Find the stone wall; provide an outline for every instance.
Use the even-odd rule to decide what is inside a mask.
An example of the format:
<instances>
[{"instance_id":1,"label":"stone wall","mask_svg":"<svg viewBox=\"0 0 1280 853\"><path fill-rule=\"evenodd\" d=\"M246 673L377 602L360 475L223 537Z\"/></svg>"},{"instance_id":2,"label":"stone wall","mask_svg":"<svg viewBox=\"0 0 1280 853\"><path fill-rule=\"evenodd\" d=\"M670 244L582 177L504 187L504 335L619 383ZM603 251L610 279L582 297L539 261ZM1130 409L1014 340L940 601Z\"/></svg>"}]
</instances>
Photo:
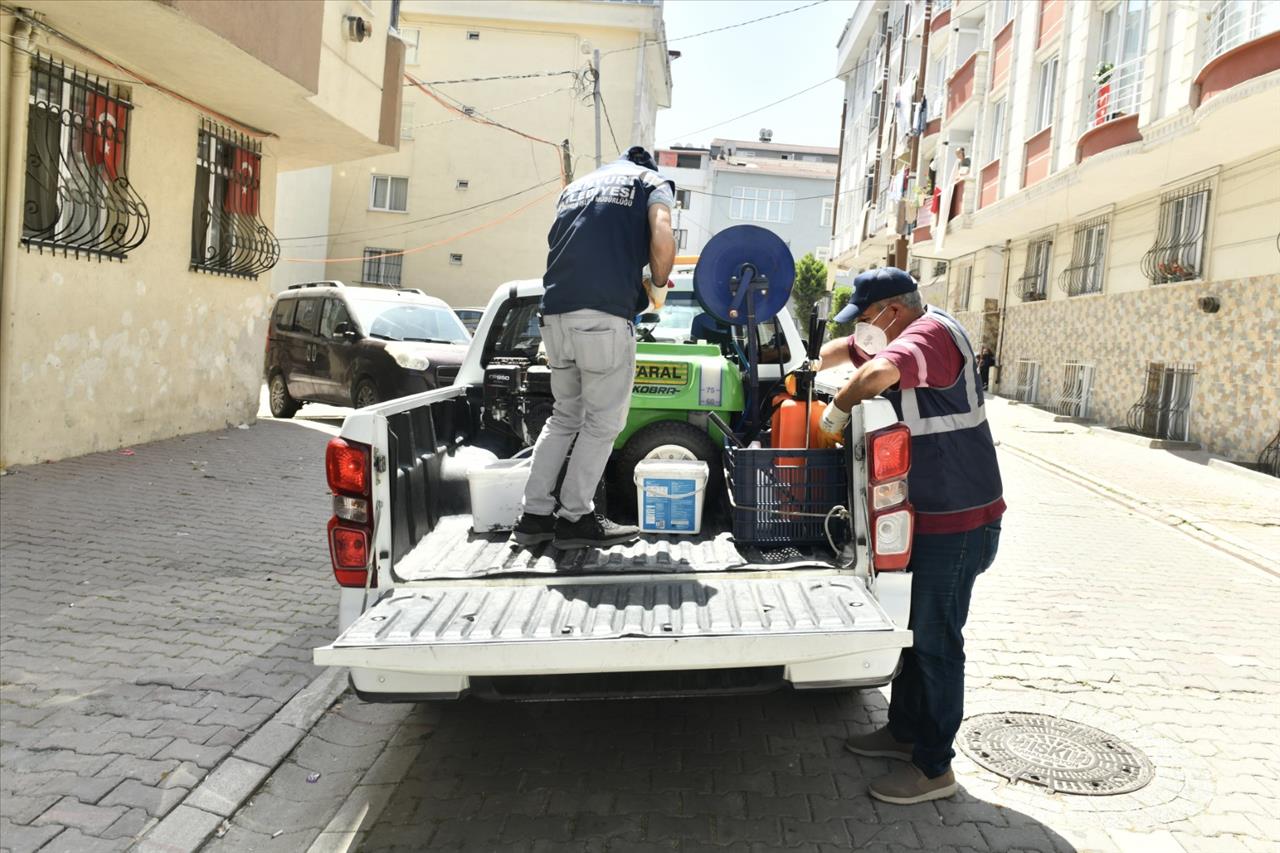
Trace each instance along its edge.
<instances>
[{"instance_id":1,"label":"stone wall","mask_svg":"<svg viewBox=\"0 0 1280 853\"><path fill-rule=\"evenodd\" d=\"M1017 380L1016 360L1027 358L1040 362L1039 405L1051 407L1061 393L1064 362L1075 361L1095 365L1089 417L1104 425L1124 427L1129 408L1142 397L1148 362L1195 364L1196 372L1189 436L1210 451L1238 461L1252 462L1280 427L1280 274L1231 280L1153 286L1137 292L1094 295L1010 305L1005 319L1006 333L1001 352L1000 395L1013 396ZM1202 311L1197 300L1206 296L1216 297L1222 306L1216 314ZM961 320L972 331L978 327L976 312Z\"/></svg>"}]
</instances>

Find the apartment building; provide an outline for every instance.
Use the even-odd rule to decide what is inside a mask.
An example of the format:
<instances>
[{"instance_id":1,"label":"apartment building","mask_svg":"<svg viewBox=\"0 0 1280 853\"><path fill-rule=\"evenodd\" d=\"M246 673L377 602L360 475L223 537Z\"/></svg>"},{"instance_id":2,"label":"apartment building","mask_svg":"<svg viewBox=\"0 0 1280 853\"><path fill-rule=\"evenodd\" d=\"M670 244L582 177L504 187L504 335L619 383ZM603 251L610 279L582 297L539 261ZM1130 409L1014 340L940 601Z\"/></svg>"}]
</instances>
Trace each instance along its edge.
<instances>
[{"instance_id":1,"label":"apartment building","mask_svg":"<svg viewBox=\"0 0 1280 853\"><path fill-rule=\"evenodd\" d=\"M772 142L770 131L762 131L759 140L713 139L710 146L710 230L712 234L737 224L756 224L773 231L785 241L797 259L811 253L823 260L828 258L833 217L838 150L830 147L785 144Z\"/></svg>"},{"instance_id":2,"label":"apartment building","mask_svg":"<svg viewBox=\"0 0 1280 853\"><path fill-rule=\"evenodd\" d=\"M656 154L660 174L674 182L676 186L676 208L673 212L673 225L678 255L698 255L711 236L711 149L688 146L674 146L670 149L659 149Z\"/></svg>"},{"instance_id":3,"label":"apartment building","mask_svg":"<svg viewBox=\"0 0 1280 853\"><path fill-rule=\"evenodd\" d=\"M0 466L26 464L250 421L257 412L272 273L288 258L273 232L276 173L392 150L398 142L403 44L390 36L392 0L213 4L199 0L133 0L105 3L76 0L22 0L0 14L0 191L5 208L0 279Z\"/></svg>"},{"instance_id":4,"label":"apartment building","mask_svg":"<svg viewBox=\"0 0 1280 853\"><path fill-rule=\"evenodd\" d=\"M599 51L601 159L608 163L635 143L652 148L657 110L670 105L670 58L663 42L662 0L528 0L518 3L476 3L459 0L400 0L398 31L406 46L404 100L399 151L344 164L290 197L291 210L323 204L329 217L322 244L326 277L350 282L419 288L458 307L484 305L498 285L509 280L540 277L546 265L546 238L560 189L566 182L595 168L596 138L592 64ZM327 195L317 200L314 185L327 183ZM289 241L316 250L317 241Z\"/></svg>"},{"instance_id":5,"label":"apartment building","mask_svg":"<svg viewBox=\"0 0 1280 853\"><path fill-rule=\"evenodd\" d=\"M925 291L929 300L954 312L978 343L991 345L1000 358L999 393L1155 438L1192 441L1242 462L1254 461L1280 429L1280 391L1274 381L1280 330L1280 147L1274 116L1280 115L1280 3L1246 1L1157 3L1140 0L966 0L862 3L836 48L848 99L841 201L833 250L842 269L860 269L896 260L903 242L916 269L947 272Z\"/></svg>"}]
</instances>

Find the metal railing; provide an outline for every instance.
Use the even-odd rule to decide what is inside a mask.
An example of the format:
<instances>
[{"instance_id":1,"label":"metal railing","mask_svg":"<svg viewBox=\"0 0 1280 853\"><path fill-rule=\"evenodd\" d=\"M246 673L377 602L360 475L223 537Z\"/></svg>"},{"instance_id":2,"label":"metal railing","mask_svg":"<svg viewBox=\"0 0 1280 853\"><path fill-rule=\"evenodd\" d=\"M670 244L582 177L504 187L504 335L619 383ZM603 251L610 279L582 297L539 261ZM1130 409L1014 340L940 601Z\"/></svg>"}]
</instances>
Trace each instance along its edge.
<instances>
[{"instance_id":1,"label":"metal railing","mask_svg":"<svg viewBox=\"0 0 1280 853\"><path fill-rule=\"evenodd\" d=\"M1240 45L1280 29L1280 4L1272 0L1218 0L1209 13L1207 25L1204 30L1205 45L1204 56L1205 64L1220 55Z\"/></svg>"},{"instance_id":2,"label":"metal railing","mask_svg":"<svg viewBox=\"0 0 1280 853\"><path fill-rule=\"evenodd\" d=\"M1105 216L1079 224L1075 230L1071 264L1064 269L1059 278L1060 288L1069 296L1102 292L1105 273L1106 245L1109 222Z\"/></svg>"},{"instance_id":3,"label":"metal railing","mask_svg":"<svg viewBox=\"0 0 1280 853\"><path fill-rule=\"evenodd\" d=\"M1095 71L1090 96L1084 105L1087 113L1086 127L1092 128L1119 117L1138 113L1141 101L1144 66L1144 57L1140 56L1115 65L1104 63Z\"/></svg>"},{"instance_id":4,"label":"metal railing","mask_svg":"<svg viewBox=\"0 0 1280 853\"><path fill-rule=\"evenodd\" d=\"M1196 371L1194 365L1151 363L1148 367L1144 391L1141 399L1131 407L1127 417L1127 425L1130 430L1138 434L1158 439L1187 441L1190 435L1189 426Z\"/></svg>"},{"instance_id":5,"label":"metal railing","mask_svg":"<svg viewBox=\"0 0 1280 853\"><path fill-rule=\"evenodd\" d=\"M1164 195L1161 200L1159 224L1154 245L1144 256L1141 262L1143 272L1152 284L1194 280L1203 276L1205 242L1210 196L1210 185L1206 180Z\"/></svg>"},{"instance_id":6,"label":"metal railing","mask_svg":"<svg viewBox=\"0 0 1280 853\"><path fill-rule=\"evenodd\" d=\"M132 185L127 174L133 106L121 90L109 81L42 55L36 55L31 64L25 187L21 243L29 249L122 260L148 237L150 219L147 207Z\"/></svg>"},{"instance_id":7,"label":"metal railing","mask_svg":"<svg viewBox=\"0 0 1280 853\"><path fill-rule=\"evenodd\" d=\"M1038 362L1027 359L1019 359L1015 362L1016 380L1014 395L1017 400L1027 403L1035 404L1038 400L1040 366Z\"/></svg>"},{"instance_id":8,"label":"metal railing","mask_svg":"<svg viewBox=\"0 0 1280 853\"><path fill-rule=\"evenodd\" d=\"M1280 477L1280 432L1277 432L1276 436L1266 445L1259 455L1257 462L1260 470L1274 477Z\"/></svg>"},{"instance_id":9,"label":"metal railing","mask_svg":"<svg viewBox=\"0 0 1280 853\"><path fill-rule=\"evenodd\" d=\"M1089 414L1091 391L1094 374L1094 365L1075 362L1065 362L1062 391L1055 405L1055 411L1060 415L1076 418L1087 418Z\"/></svg>"},{"instance_id":10,"label":"metal railing","mask_svg":"<svg viewBox=\"0 0 1280 853\"><path fill-rule=\"evenodd\" d=\"M196 153L196 179L193 206L190 270L254 279L274 267L280 256L280 243L261 218L260 204L261 184L261 144L255 140L206 118L202 118Z\"/></svg>"}]
</instances>

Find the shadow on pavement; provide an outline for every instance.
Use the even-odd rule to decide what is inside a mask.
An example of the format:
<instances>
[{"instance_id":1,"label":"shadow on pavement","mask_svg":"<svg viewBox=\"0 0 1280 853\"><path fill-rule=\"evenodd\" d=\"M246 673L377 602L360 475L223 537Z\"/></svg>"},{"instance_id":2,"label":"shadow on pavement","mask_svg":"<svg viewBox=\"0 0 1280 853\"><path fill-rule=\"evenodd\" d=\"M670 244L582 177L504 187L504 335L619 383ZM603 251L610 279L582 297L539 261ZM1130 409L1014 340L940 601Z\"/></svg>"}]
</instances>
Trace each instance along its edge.
<instances>
[{"instance_id":1,"label":"shadow on pavement","mask_svg":"<svg viewBox=\"0 0 1280 853\"><path fill-rule=\"evenodd\" d=\"M408 721L433 728L415 765L405 775L359 849L366 851L504 849L585 851L801 848L805 850L890 849L890 845L924 849L1025 850L1065 853L1075 847L1042 823L1014 810L977 800L963 790L952 799L904 807L875 803L866 793L867 782L889 771L891 761L857 757L843 750L843 739L883 723L888 707L881 691L824 694L778 693L769 695L677 700L594 701L577 703L491 704L470 700L455 705L417 706Z\"/></svg>"}]
</instances>

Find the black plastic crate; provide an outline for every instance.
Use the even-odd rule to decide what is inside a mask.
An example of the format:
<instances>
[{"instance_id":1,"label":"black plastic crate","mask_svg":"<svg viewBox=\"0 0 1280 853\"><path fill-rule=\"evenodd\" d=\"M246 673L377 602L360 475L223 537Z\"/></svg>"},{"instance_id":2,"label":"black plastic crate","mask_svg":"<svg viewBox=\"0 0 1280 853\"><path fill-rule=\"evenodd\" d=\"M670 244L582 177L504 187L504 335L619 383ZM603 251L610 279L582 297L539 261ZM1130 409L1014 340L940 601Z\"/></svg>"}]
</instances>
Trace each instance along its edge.
<instances>
[{"instance_id":1,"label":"black plastic crate","mask_svg":"<svg viewBox=\"0 0 1280 853\"><path fill-rule=\"evenodd\" d=\"M727 447L725 452L726 474L732 508L732 531L737 542L764 545L825 543L824 519L834 506L848 506L848 475L844 449L788 449Z\"/></svg>"}]
</instances>

